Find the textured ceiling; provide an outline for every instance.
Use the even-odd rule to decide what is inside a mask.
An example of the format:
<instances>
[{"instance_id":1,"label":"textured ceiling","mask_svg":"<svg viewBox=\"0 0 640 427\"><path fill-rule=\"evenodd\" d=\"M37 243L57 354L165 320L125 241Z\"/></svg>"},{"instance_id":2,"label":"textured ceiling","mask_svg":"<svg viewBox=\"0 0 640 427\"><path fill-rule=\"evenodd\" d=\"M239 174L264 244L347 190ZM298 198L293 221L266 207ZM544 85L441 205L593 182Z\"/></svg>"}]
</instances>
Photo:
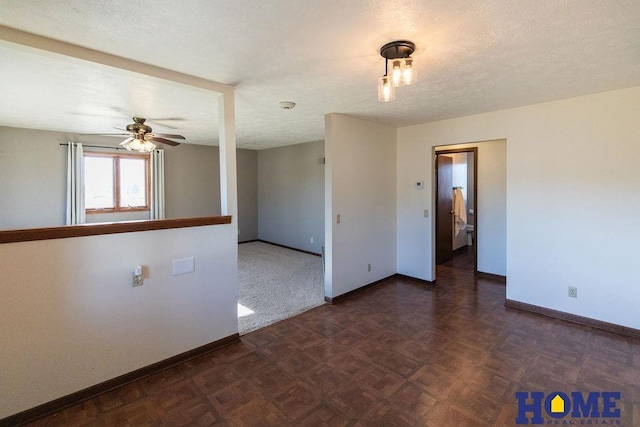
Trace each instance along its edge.
<instances>
[{"instance_id":1,"label":"textured ceiling","mask_svg":"<svg viewBox=\"0 0 640 427\"><path fill-rule=\"evenodd\" d=\"M85 0L0 0L0 24L192 75L236 86L237 146L257 149L324 139L324 113L336 112L395 126L409 125L627 87L640 85L640 1L577 0L498 0L483 2L468 0L427 1L267 0L196 0L181 2L171 0L105 1ZM0 97L20 90L24 96L12 101L12 108L0 106L0 124L16 126L28 111L50 109L56 112L29 116L30 127L80 132L90 129L101 132L134 114L160 118L183 118L189 121L158 121L153 130L183 133L193 142L210 143L215 123L211 122L210 95L184 87L167 87L166 83L84 64L68 64L62 59L14 48L0 44ZM399 88L396 101L382 104L376 98L376 81L384 71L384 60L378 55L379 46L396 39L410 39L418 45L414 55L420 76L415 86ZM277 103L284 100L297 102L295 110L280 110ZM30 77L41 83L56 82L46 88L32 82Z\"/></svg>"},{"instance_id":2,"label":"textured ceiling","mask_svg":"<svg viewBox=\"0 0 640 427\"><path fill-rule=\"evenodd\" d=\"M0 43L0 93L2 97L0 104L0 124L5 126L40 129L72 133L123 133L113 127L123 128L132 121L133 116L144 117L156 133L183 133L187 138L186 142L209 145L218 145L217 93L102 65L8 43ZM126 138L120 135L111 142L115 145Z\"/></svg>"}]
</instances>

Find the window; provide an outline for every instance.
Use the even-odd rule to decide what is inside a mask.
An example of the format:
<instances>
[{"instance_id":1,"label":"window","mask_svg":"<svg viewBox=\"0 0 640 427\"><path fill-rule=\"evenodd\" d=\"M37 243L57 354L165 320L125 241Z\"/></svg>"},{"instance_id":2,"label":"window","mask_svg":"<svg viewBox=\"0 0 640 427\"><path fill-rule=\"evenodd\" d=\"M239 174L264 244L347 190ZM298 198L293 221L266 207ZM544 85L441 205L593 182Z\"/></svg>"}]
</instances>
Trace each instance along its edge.
<instances>
[{"instance_id":1,"label":"window","mask_svg":"<svg viewBox=\"0 0 640 427\"><path fill-rule=\"evenodd\" d=\"M125 212L149 210L149 155L85 152L84 157L85 192L85 207L87 213Z\"/></svg>"}]
</instances>

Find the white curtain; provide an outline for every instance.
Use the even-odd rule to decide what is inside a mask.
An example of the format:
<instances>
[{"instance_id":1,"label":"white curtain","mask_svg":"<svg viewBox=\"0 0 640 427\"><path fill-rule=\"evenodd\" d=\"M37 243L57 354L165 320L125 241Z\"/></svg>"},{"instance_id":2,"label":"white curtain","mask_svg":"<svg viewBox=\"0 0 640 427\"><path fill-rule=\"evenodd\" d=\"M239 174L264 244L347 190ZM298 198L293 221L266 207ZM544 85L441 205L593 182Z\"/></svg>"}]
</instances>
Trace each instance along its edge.
<instances>
[{"instance_id":1,"label":"white curtain","mask_svg":"<svg viewBox=\"0 0 640 427\"><path fill-rule=\"evenodd\" d=\"M85 223L85 206L84 169L83 148L81 143L77 143L69 142L67 154L67 192L66 215L66 224L69 225Z\"/></svg>"},{"instance_id":2,"label":"white curtain","mask_svg":"<svg viewBox=\"0 0 640 427\"><path fill-rule=\"evenodd\" d=\"M150 219L165 219L164 176L164 150L159 150L155 150L150 153L151 177L151 190L150 213Z\"/></svg>"}]
</instances>

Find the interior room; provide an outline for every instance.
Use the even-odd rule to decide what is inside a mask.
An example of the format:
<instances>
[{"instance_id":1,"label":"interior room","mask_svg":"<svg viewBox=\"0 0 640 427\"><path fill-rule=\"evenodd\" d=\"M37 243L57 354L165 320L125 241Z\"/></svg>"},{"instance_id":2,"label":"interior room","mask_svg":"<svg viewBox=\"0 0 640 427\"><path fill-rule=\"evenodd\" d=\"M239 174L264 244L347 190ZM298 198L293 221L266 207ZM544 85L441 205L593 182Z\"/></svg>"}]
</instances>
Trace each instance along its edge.
<instances>
[{"instance_id":1,"label":"interior room","mask_svg":"<svg viewBox=\"0 0 640 427\"><path fill-rule=\"evenodd\" d=\"M639 211L640 163L640 3L635 1L493 2L447 1L338 2L334 0L193 2L189 6L165 0L129 2L6 0L0 20L0 425L504 425L565 422L640 424L640 327L635 215ZM284 286L297 273L315 289L299 292L300 309L260 323L245 322L260 302L275 307L303 286ZM263 281L266 297L244 297L241 281ZM451 259L439 259L440 240L448 243ZM438 174L451 165L450 183ZM443 217L451 231L437 228ZM83 175L89 157L93 172Z\"/></svg>"},{"instance_id":2,"label":"interior room","mask_svg":"<svg viewBox=\"0 0 640 427\"><path fill-rule=\"evenodd\" d=\"M256 176L257 188L252 202L256 207L256 233L249 235L241 232L239 242L239 330L240 336L325 303L322 256L324 245L324 141L314 141L254 151L256 155ZM245 197L239 187L238 196L240 201ZM243 218L241 209L238 217Z\"/></svg>"},{"instance_id":3,"label":"interior room","mask_svg":"<svg viewBox=\"0 0 640 427\"><path fill-rule=\"evenodd\" d=\"M144 122L161 132L181 131L189 136L180 146L160 145L163 156L163 219L192 218L221 215L220 162L216 121L207 126L206 108L215 108L218 100L211 93L104 66L92 65L36 51L25 52L14 45L4 47L4 57L11 62L4 70L7 78L25 74L20 70L47 67L49 74L36 73L20 77L25 84L46 89L55 80L58 87L53 96L25 102L23 108L36 116L61 109L46 130L20 127L0 127L0 137L6 158L10 159L3 171L3 185L0 194L7 207L0 215L1 229L66 226L67 147L70 141L83 144L84 157L118 152L129 155L122 145L127 136L122 127L133 120L125 111L144 111L150 118ZM323 140L262 150L237 148L238 242L247 244L240 249L242 272L239 283L239 311L240 333L245 333L324 303L322 260L304 256L299 265L293 260L303 256L264 245L269 243L321 256L323 244ZM149 220L150 210L136 209L121 211L111 209L92 209L88 206L81 224ZM122 94L146 91L154 95L153 103L148 99L131 98ZM277 264L267 260L270 251L279 251L282 258ZM118 86L118 90L106 97L96 97L96 93ZM72 122L84 123L85 129L74 132ZM87 86L97 80L103 81L102 86ZM250 247L263 247L263 251L250 251ZM67 105L61 106L58 97L63 97ZM32 126L24 118L21 126ZM87 126L86 118L97 123Z\"/></svg>"}]
</instances>

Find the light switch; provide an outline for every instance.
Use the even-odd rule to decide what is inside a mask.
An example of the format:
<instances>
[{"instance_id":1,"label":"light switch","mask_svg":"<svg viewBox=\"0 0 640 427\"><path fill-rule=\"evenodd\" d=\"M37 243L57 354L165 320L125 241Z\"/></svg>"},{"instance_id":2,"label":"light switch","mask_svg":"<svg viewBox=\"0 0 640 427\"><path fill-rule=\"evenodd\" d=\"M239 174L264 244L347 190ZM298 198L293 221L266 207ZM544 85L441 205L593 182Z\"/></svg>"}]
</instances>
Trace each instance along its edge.
<instances>
[{"instance_id":1,"label":"light switch","mask_svg":"<svg viewBox=\"0 0 640 427\"><path fill-rule=\"evenodd\" d=\"M424 211L424 217L427 218L429 217L429 211L430 210L426 209Z\"/></svg>"},{"instance_id":2,"label":"light switch","mask_svg":"<svg viewBox=\"0 0 640 427\"><path fill-rule=\"evenodd\" d=\"M143 283L143 269L141 265L139 265L134 267L133 278L133 286L141 286Z\"/></svg>"}]
</instances>

